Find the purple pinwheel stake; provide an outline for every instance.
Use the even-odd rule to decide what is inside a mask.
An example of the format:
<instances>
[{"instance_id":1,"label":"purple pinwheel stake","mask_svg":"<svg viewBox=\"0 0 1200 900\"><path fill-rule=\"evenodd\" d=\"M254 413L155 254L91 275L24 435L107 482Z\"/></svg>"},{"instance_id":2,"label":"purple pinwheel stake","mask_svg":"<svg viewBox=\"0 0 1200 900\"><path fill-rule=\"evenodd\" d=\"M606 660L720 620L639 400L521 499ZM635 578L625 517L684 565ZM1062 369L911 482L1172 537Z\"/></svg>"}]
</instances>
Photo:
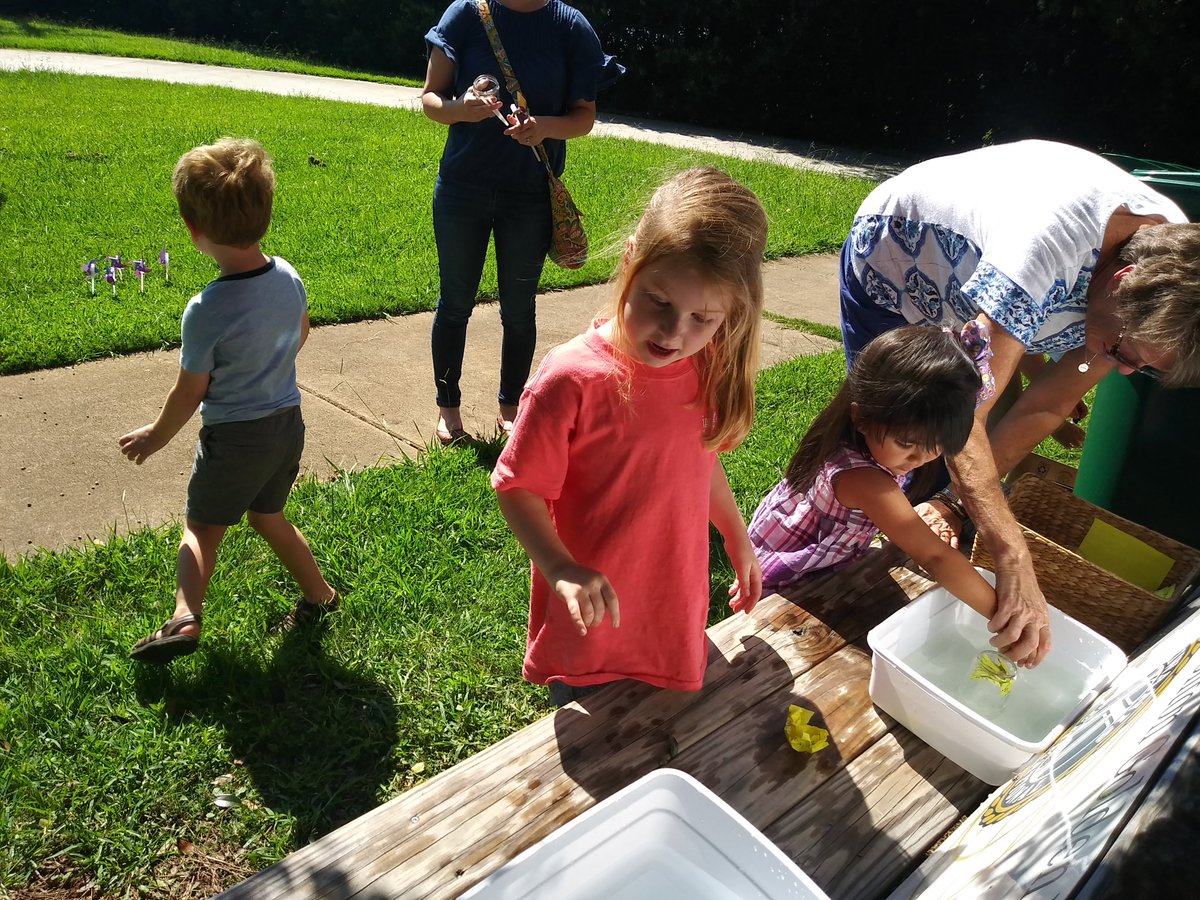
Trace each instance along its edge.
<instances>
[{"instance_id":1,"label":"purple pinwheel stake","mask_svg":"<svg viewBox=\"0 0 1200 900\"><path fill-rule=\"evenodd\" d=\"M132 265L139 280L140 293L144 293L144 279L149 270L149 266L144 261L139 259L132 262Z\"/></svg>"},{"instance_id":2,"label":"purple pinwheel stake","mask_svg":"<svg viewBox=\"0 0 1200 900\"><path fill-rule=\"evenodd\" d=\"M113 265L109 264L106 268L104 277L106 282L112 285L112 289L113 297L116 298L116 271Z\"/></svg>"},{"instance_id":3,"label":"purple pinwheel stake","mask_svg":"<svg viewBox=\"0 0 1200 900\"><path fill-rule=\"evenodd\" d=\"M85 278L90 281L90 288L91 296L95 296L95 280L98 267L98 259L91 259L87 264L82 264L81 268Z\"/></svg>"},{"instance_id":4,"label":"purple pinwheel stake","mask_svg":"<svg viewBox=\"0 0 1200 900\"><path fill-rule=\"evenodd\" d=\"M107 261L113 269L118 280L123 280L123 270L129 266L121 261L121 256L119 255L106 257Z\"/></svg>"},{"instance_id":5,"label":"purple pinwheel stake","mask_svg":"<svg viewBox=\"0 0 1200 900\"><path fill-rule=\"evenodd\" d=\"M164 268L164 279L169 282L169 271L170 255L164 247L160 252L159 257L159 262Z\"/></svg>"}]
</instances>

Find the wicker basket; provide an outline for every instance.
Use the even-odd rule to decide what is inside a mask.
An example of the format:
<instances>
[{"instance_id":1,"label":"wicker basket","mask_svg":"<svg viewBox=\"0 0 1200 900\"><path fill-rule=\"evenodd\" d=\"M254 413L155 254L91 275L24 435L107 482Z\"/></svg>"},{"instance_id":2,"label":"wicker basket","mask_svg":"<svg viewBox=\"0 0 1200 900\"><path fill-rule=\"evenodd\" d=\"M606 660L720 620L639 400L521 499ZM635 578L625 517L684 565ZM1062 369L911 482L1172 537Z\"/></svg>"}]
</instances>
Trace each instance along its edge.
<instances>
[{"instance_id":1,"label":"wicker basket","mask_svg":"<svg viewBox=\"0 0 1200 900\"><path fill-rule=\"evenodd\" d=\"M1129 654L1151 634L1200 575L1200 552L1076 497L1066 489L1029 473L1016 480L1008 502L1026 537L1038 582L1049 603L1112 641ZM1155 548L1175 561L1162 584L1177 587L1171 598L1165 600L1080 557L1077 551L1096 518ZM984 568L994 570L993 559L981 541L976 540L971 561Z\"/></svg>"}]
</instances>

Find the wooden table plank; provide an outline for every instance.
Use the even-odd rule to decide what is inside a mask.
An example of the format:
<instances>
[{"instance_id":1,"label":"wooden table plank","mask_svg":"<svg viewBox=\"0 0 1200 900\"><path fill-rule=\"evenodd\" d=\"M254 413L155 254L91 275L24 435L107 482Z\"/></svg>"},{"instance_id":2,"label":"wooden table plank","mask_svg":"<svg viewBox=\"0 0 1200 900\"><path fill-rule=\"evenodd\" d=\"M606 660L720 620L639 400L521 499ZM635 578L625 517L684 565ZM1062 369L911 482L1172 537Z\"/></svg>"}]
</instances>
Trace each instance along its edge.
<instances>
[{"instance_id":1,"label":"wooden table plank","mask_svg":"<svg viewBox=\"0 0 1200 900\"><path fill-rule=\"evenodd\" d=\"M763 833L810 875L825 892L839 900L873 900L892 887L920 862L924 851L960 818L978 805L991 789L928 746L899 725L767 829Z\"/></svg>"},{"instance_id":2,"label":"wooden table plank","mask_svg":"<svg viewBox=\"0 0 1200 900\"><path fill-rule=\"evenodd\" d=\"M796 602L776 596L764 599L752 616L734 616L710 629L710 661L704 689L697 693L662 691L631 682L612 686L535 723L295 853L222 895L233 898L453 897L585 810L663 763L690 771L761 827L777 822L789 833L795 802L808 803L872 752L893 723L875 713L866 691L870 655L846 643L861 640L868 629L930 585L918 572L894 567L900 556L886 548L847 570L807 580ZM814 708L833 736L830 749L805 760L785 745L782 729L789 701Z\"/></svg>"},{"instance_id":3,"label":"wooden table plank","mask_svg":"<svg viewBox=\"0 0 1200 900\"><path fill-rule=\"evenodd\" d=\"M724 799L760 830L764 830L882 737L895 723L875 710L864 688L870 673L870 657L857 647L846 647L795 681L764 696L759 704L712 735L704 744L679 755L670 765L688 772ZM788 745L784 732L788 708L793 703L815 711L812 723L830 731L830 746L816 754L798 753Z\"/></svg>"}]
</instances>

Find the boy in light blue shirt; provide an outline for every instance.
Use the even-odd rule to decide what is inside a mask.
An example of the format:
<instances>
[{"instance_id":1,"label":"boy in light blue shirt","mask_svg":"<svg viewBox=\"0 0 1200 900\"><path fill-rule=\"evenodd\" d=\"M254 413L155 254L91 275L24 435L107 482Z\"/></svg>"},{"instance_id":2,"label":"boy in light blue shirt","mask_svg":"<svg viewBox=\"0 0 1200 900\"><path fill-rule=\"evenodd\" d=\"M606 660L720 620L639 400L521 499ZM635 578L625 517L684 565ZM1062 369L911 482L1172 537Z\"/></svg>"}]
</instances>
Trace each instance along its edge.
<instances>
[{"instance_id":1,"label":"boy in light blue shirt","mask_svg":"<svg viewBox=\"0 0 1200 900\"><path fill-rule=\"evenodd\" d=\"M219 264L220 276L189 301L182 318L181 370L156 421L119 438L120 452L139 465L173 438L200 406L202 422L188 493L186 520L178 556L175 612L158 630L136 642L129 656L143 662L162 663L197 650L204 596L214 568L217 549L227 529L246 515L251 526L264 538L298 583L303 595L283 624L288 629L316 620L337 607L339 596L324 578L303 535L283 516L284 505L298 471L305 436L294 359L308 335L307 297L300 277L284 259L264 256L259 245L270 223L275 179L269 156L256 141L226 138L212 145L199 147L182 156L173 173L173 186L179 209L194 246Z\"/></svg>"}]
</instances>

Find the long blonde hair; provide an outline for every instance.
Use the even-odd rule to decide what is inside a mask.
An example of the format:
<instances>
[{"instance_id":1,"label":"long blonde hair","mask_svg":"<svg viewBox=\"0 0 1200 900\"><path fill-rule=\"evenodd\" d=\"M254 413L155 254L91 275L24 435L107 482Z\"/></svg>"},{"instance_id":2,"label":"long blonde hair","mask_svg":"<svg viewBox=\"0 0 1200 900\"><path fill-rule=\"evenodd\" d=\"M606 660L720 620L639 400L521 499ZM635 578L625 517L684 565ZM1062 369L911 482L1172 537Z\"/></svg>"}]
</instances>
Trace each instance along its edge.
<instances>
[{"instance_id":1,"label":"long blonde hair","mask_svg":"<svg viewBox=\"0 0 1200 900\"><path fill-rule=\"evenodd\" d=\"M731 298L728 312L711 341L695 356L701 381L696 401L705 411L703 442L706 449L727 450L737 446L751 429L754 412L754 382L758 367L763 295L762 265L768 226L765 210L754 193L722 171L708 167L685 170L656 189L634 233L632 244L615 279L611 312L614 337L619 347L628 348L630 343L622 318L634 279L644 268L672 260L694 269L700 277L723 288Z\"/></svg>"}]
</instances>

